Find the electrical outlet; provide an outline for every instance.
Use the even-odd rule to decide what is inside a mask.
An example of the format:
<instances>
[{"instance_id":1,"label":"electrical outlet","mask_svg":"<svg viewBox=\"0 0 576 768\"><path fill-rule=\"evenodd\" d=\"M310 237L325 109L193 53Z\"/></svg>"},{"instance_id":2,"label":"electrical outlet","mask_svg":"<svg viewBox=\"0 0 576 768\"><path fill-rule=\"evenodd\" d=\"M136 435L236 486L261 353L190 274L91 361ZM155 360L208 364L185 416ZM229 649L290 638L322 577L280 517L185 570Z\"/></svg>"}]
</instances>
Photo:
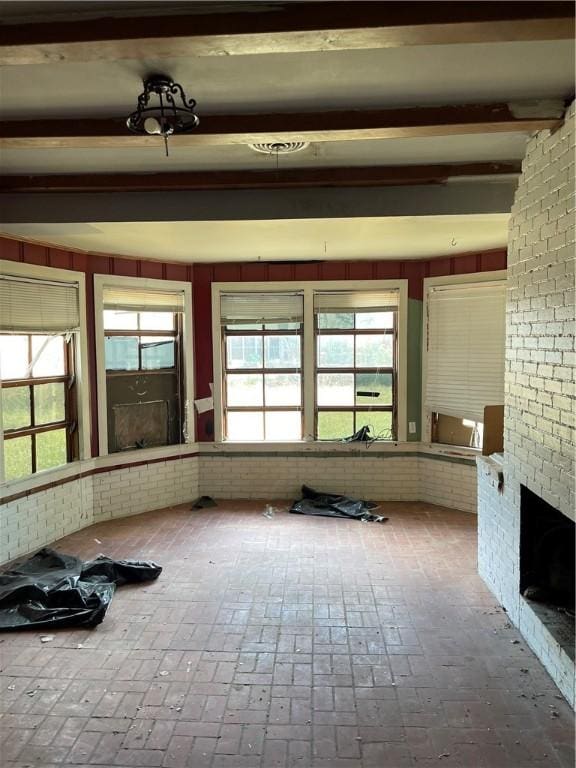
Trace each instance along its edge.
<instances>
[{"instance_id":1,"label":"electrical outlet","mask_svg":"<svg viewBox=\"0 0 576 768\"><path fill-rule=\"evenodd\" d=\"M416 422L412 422L409 422L409 433L411 434L415 434L416 432Z\"/></svg>"}]
</instances>

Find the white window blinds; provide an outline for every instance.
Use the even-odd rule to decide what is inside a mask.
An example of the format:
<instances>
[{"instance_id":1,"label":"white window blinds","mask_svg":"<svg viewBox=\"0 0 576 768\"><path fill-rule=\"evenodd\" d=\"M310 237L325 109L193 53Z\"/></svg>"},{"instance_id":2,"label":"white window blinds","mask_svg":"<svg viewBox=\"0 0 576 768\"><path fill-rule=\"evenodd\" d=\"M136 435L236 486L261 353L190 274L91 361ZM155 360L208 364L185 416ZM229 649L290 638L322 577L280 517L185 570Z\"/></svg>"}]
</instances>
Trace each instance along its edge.
<instances>
[{"instance_id":1,"label":"white window blinds","mask_svg":"<svg viewBox=\"0 0 576 768\"><path fill-rule=\"evenodd\" d=\"M104 309L135 312L144 311L184 312L184 292L150 290L135 288L121 288L113 286L105 286L103 292L103 303Z\"/></svg>"},{"instance_id":2,"label":"white window blinds","mask_svg":"<svg viewBox=\"0 0 576 768\"><path fill-rule=\"evenodd\" d=\"M441 414L483 422L485 405L502 405L504 394L505 306L505 284L501 282L491 284L433 288L428 295L428 320L427 365L425 401L428 409Z\"/></svg>"},{"instance_id":3,"label":"white window blinds","mask_svg":"<svg viewBox=\"0 0 576 768\"><path fill-rule=\"evenodd\" d=\"M314 298L314 306L315 312L363 312L388 311L396 309L399 301L397 289L387 291L366 291L348 292L342 291L316 292Z\"/></svg>"},{"instance_id":4,"label":"white window blinds","mask_svg":"<svg viewBox=\"0 0 576 768\"><path fill-rule=\"evenodd\" d=\"M270 323L303 322L303 297L301 293L269 293L243 292L241 293L221 294L221 324L226 325L255 323Z\"/></svg>"},{"instance_id":5,"label":"white window blinds","mask_svg":"<svg viewBox=\"0 0 576 768\"><path fill-rule=\"evenodd\" d=\"M24 334L29 333L65 333L77 330L80 324L79 311L78 284L37 280L14 276L0 275L0 331L6 333Z\"/></svg>"}]
</instances>

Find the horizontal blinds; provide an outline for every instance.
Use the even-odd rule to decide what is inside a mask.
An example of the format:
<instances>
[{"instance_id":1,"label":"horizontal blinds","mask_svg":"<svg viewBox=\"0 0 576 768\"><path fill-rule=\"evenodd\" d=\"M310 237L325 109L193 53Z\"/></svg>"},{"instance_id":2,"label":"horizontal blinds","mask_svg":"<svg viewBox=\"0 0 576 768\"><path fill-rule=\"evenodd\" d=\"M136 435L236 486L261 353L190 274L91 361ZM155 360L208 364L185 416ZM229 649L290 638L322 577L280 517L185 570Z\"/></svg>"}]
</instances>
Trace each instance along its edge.
<instances>
[{"instance_id":1,"label":"horizontal blinds","mask_svg":"<svg viewBox=\"0 0 576 768\"><path fill-rule=\"evenodd\" d=\"M108 286L103 289L103 304L105 309L136 312L141 311L157 311L182 312L184 308L184 297L183 292L158 291L134 288L121 288Z\"/></svg>"},{"instance_id":2,"label":"horizontal blinds","mask_svg":"<svg viewBox=\"0 0 576 768\"><path fill-rule=\"evenodd\" d=\"M482 422L484 418L484 407L488 405L501 405L504 401L505 299L505 284L491 284L481 286L438 289L430 291L428 302L428 343L425 405L431 411L460 418L464 418Z\"/></svg>"},{"instance_id":3,"label":"horizontal blinds","mask_svg":"<svg viewBox=\"0 0 576 768\"><path fill-rule=\"evenodd\" d=\"M383 311L393 310L398 307L398 290L389 290L387 291L365 291L347 292L343 291L325 292L316 292L314 298L314 306L315 312L350 312Z\"/></svg>"},{"instance_id":4,"label":"horizontal blinds","mask_svg":"<svg viewBox=\"0 0 576 768\"><path fill-rule=\"evenodd\" d=\"M63 333L78 330L80 325L78 287L76 283L50 282L3 275L0 278L0 331L7 333Z\"/></svg>"},{"instance_id":5,"label":"horizontal blinds","mask_svg":"<svg viewBox=\"0 0 576 768\"><path fill-rule=\"evenodd\" d=\"M242 293L221 294L221 324L299 322L303 321L303 296L299 293L262 293L242 292Z\"/></svg>"}]
</instances>

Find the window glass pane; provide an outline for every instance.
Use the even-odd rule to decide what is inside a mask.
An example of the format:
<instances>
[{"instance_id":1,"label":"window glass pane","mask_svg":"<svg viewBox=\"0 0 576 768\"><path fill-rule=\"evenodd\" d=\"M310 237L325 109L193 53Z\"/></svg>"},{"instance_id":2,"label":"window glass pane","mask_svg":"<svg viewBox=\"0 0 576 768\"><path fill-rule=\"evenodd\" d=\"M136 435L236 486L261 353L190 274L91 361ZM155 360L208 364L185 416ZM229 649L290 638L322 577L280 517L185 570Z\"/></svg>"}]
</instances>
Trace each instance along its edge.
<instances>
[{"instance_id":1,"label":"window glass pane","mask_svg":"<svg viewBox=\"0 0 576 768\"><path fill-rule=\"evenodd\" d=\"M356 385L355 400L356 404L361 405L383 406L392 405L392 374L360 373L356 375Z\"/></svg>"},{"instance_id":2,"label":"window glass pane","mask_svg":"<svg viewBox=\"0 0 576 768\"><path fill-rule=\"evenodd\" d=\"M270 368L299 368L301 364L300 349L300 336L293 335L291 336L265 336L265 367Z\"/></svg>"},{"instance_id":3,"label":"window glass pane","mask_svg":"<svg viewBox=\"0 0 576 768\"><path fill-rule=\"evenodd\" d=\"M392 412L386 412L370 411L362 412L356 412L356 422L355 431L366 425L370 426L370 437L380 439L392 439Z\"/></svg>"},{"instance_id":4,"label":"window glass pane","mask_svg":"<svg viewBox=\"0 0 576 768\"><path fill-rule=\"evenodd\" d=\"M266 440L300 440L302 436L302 420L300 411L288 411L284 412L265 412L265 430Z\"/></svg>"},{"instance_id":5,"label":"window glass pane","mask_svg":"<svg viewBox=\"0 0 576 768\"><path fill-rule=\"evenodd\" d=\"M301 405L301 378L300 374L265 374L265 402L266 406L286 406Z\"/></svg>"},{"instance_id":6,"label":"window glass pane","mask_svg":"<svg viewBox=\"0 0 576 768\"><path fill-rule=\"evenodd\" d=\"M140 320L140 330L174 330L175 318L174 313L170 312L139 312Z\"/></svg>"},{"instance_id":7,"label":"window glass pane","mask_svg":"<svg viewBox=\"0 0 576 768\"><path fill-rule=\"evenodd\" d=\"M318 367L353 367L354 363L354 335L318 335Z\"/></svg>"},{"instance_id":8,"label":"window glass pane","mask_svg":"<svg viewBox=\"0 0 576 768\"><path fill-rule=\"evenodd\" d=\"M103 314L104 328L111 330L136 330L138 326L138 316L136 312L116 310L104 310Z\"/></svg>"},{"instance_id":9,"label":"window glass pane","mask_svg":"<svg viewBox=\"0 0 576 768\"><path fill-rule=\"evenodd\" d=\"M12 335L0 335L0 376L4 379L14 379L23 378L28 376L28 336Z\"/></svg>"},{"instance_id":10,"label":"window glass pane","mask_svg":"<svg viewBox=\"0 0 576 768\"><path fill-rule=\"evenodd\" d=\"M318 328L335 329L350 329L354 328L354 313L318 313Z\"/></svg>"},{"instance_id":11,"label":"window glass pane","mask_svg":"<svg viewBox=\"0 0 576 768\"><path fill-rule=\"evenodd\" d=\"M138 370L138 337L125 337L115 336L115 337L105 337L105 358L107 370Z\"/></svg>"},{"instance_id":12,"label":"window glass pane","mask_svg":"<svg viewBox=\"0 0 576 768\"><path fill-rule=\"evenodd\" d=\"M356 336L356 367L392 367L393 363L393 335L374 335Z\"/></svg>"},{"instance_id":13,"label":"window glass pane","mask_svg":"<svg viewBox=\"0 0 576 768\"><path fill-rule=\"evenodd\" d=\"M262 337L258 336L230 336L226 338L226 360L227 368L262 368Z\"/></svg>"},{"instance_id":14,"label":"window glass pane","mask_svg":"<svg viewBox=\"0 0 576 768\"><path fill-rule=\"evenodd\" d=\"M65 428L52 431L36 434L36 469L39 471L66 464L67 460L66 431Z\"/></svg>"},{"instance_id":15,"label":"window glass pane","mask_svg":"<svg viewBox=\"0 0 576 768\"><path fill-rule=\"evenodd\" d=\"M327 373L327 374L317 374L317 404L320 406L329 406L354 405L354 373Z\"/></svg>"},{"instance_id":16,"label":"window glass pane","mask_svg":"<svg viewBox=\"0 0 576 768\"><path fill-rule=\"evenodd\" d=\"M330 440L341 439L349 436L353 434L354 416L353 412L318 412L318 434L317 438L321 440L323 439Z\"/></svg>"},{"instance_id":17,"label":"window glass pane","mask_svg":"<svg viewBox=\"0 0 576 768\"><path fill-rule=\"evenodd\" d=\"M236 324L232 323L225 326L227 330L236 331L242 330L261 331L263 327L261 323L240 323Z\"/></svg>"},{"instance_id":18,"label":"window glass pane","mask_svg":"<svg viewBox=\"0 0 576 768\"><path fill-rule=\"evenodd\" d=\"M394 312L360 312L356 314L356 329L388 329L393 328L393 324Z\"/></svg>"},{"instance_id":19,"label":"window glass pane","mask_svg":"<svg viewBox=\"0 0 576 768\"><path fill-rule=\"evenodd\" d=\"M32 473L32 440L31 436L28 436L5 440L3 444L5 468L5 480L12 480L27 476Z\"/></svg>"},{"instance_id":20,"label":"window glass pane","mask_svg":"<svg viewBox=\"0 0 576 768\"><path fill-rule=\"evenodd\" d=\"M301 325L299 322L286 322L282 323L266 323L264 326L265 329L270 330L299 330Z\"/></svg>"},{"instance_id":21,"label":"window glass pane","mask_svg":"<svg viewBox=\"0 0 576 768\"><path fill-rule=\"evenodd\" d=\"M38 425L46 424L65 420L65 394L63 382L47 383L34 386L34 408L35 424Z\"/></svg>"},{"instance_id":22,"label":"window glass pane","mask_svg":"<svg viewBox=\"0 0 576 768\"><path fill-rule=\"evenodd\" d=\"M243 441L264 440L264 435L263 412L233 412L227 411L227 439L233 441Z\"/></svg>"},{"instance_id":23,"label":"window glass pane","mask_svg":"<svg viewBox=\"0 0 576 768\"><path fill-rule=\"evenodd\" d=\"M142 370L154 370L168 368L173 368L175 365L175 341L173 337L142 337L140 341L141 347L141 362Z\"/></svg>"},{"instance_id":24,"label":"window glass pane","mask_svg":"<svg viewBox=\"0 0 576 768\"><path fill-rule=\"evenodd\" d=\"M48 336L32 335L32 360L35 361L32 370L32 377L61 376L65 374L64 349L64 340L62 336Z\"/></svg>"},{"instance_id":25,"label":"window glass pane","mask_svg":"<svg viewBox=\"0 0 576 768\"><path fill-rule=\"evenodd\" d=\"M263 406L263 378L262 374L227 374L226 379L226 388L227 404L230 406Z\"/></svg>"},{"instance_id":26,"label":"window glass pane","mask_svg":"<svg viewBox=\"0 0 576 768\"><path fill-rule=\"evenodd\" d=\"M2 422L4 430L23 428L30 426L31 421L30 398L30 387L15 387L1 389L2 399Z\"/></svg>"}]
</instances>

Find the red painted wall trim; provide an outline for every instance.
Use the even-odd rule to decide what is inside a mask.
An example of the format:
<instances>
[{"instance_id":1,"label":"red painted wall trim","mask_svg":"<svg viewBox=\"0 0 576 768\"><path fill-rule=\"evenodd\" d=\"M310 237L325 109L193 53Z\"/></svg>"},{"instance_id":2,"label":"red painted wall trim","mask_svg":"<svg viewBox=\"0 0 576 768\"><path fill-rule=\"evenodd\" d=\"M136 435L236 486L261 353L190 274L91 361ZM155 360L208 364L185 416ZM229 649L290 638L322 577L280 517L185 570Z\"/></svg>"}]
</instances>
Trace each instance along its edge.
<instances>
[{"instance_id":1,"label":"red painted wall trim","mask_svg":"<svg viewBox=\"0 0 576 768\"><path fill-rule=\"evenodd\" d=\"M319 281L326 280L407 279L409 298L422 300L424 277L471 273L506 269L507 261L506 249L501 249L421 260L344 261L269 263L252 262L184 265L175 263L69 251L7 238L0 238L0 259L78 270L86 274L89 364L91 385L90 400L92 427L91 449L93 457L98 455L96 360L93 281L93 274L128 275L191 282L193 289L196 399L209 396L209 385L212 375L211 282ZM212 414L197 415L197 441L211 441Z\"/></svg>"}]
</instances>

